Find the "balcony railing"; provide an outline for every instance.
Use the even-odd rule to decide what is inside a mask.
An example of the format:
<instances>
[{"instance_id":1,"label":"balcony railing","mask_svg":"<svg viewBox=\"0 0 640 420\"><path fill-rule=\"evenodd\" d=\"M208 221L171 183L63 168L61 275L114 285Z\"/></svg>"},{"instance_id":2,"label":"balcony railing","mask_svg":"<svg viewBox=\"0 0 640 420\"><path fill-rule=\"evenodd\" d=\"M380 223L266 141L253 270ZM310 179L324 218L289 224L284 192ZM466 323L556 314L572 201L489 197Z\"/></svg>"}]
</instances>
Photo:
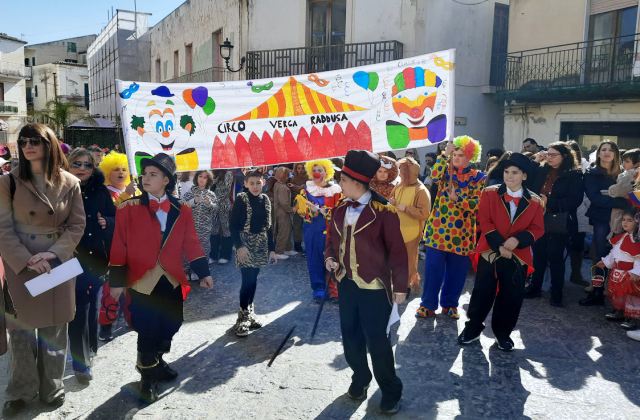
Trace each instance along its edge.
<instances>
[{"instance_id":1,"label":"balcony railing","mask_svg":"<svg viewBox=\"0 0 640 420\"><path fill-rule=\"evenodd\" d=\"M576 98L607 99L627 97L640 97L640 56L637 56L640 34L621 37L602 39L511 53L501 58L502 65L497 67L498 74L493 79L498 81L497 89L504 97L519 100L536 100L571 99Z\"/></svg>"},{"instance_id":2,"label":"balcony railing","mask_svg":"<svg viewBox=\"0 0 640 420\"><path fill-rule=\"evenodd\" d=\"M176 78L171 79L164 81L167 83L202 83L211 82L222 81L224 76L225 68L221 67L212 67L207 69L183 75Z\"/></svg>"},{"instance_id":3,"label":"balcony railing","mask_svg":"<svg viewBox=\"0 0 640 420\"><path fill-rule=\"evenodd\" d=\"M0 61L0 76L8 77L13 78L25 78L25 68L24 64L20 63L16 63L8 61Z\"/></svg>"},{"instance_id":4,"label":"balcony railing","mask_svg":"<svg viewBox=\"0 0 640 420\"><path fill-rule=\"evenodd\" d=\"M397 41L382 41L378 42L372 42L336 45L255 51L247 51L247 79L255 79L285 76L326 71L372 64L401 59L403 55L403 44Z\"/></svg>"},{"instance_id":5,"label":"balcony railing","mask_svg":"<svg viewBox=\"0 0 640 420\"><path fill-rule=\"evenodd\" d=\"M0 101L0 114L17 114L18 112L18 102Z\"/></svg>"}]
</instances>

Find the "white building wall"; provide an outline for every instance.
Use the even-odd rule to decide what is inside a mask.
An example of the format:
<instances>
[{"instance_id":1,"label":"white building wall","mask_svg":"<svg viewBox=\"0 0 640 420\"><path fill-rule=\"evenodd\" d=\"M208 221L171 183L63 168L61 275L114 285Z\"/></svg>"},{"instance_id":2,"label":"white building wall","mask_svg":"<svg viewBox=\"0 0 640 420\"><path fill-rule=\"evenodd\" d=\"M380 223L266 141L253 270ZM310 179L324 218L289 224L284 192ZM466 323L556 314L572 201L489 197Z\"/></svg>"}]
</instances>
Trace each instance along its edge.
<instances>
[{"instance_id":1,"label":"white building wall","mask_svg":"<svg viewBox=\"0 0 640 420\"><path fill-rule=\"evenodd\" d=\"M66 60L64 59L76 60L78 64L86 64L86 53L90 44L96 39L97 35L86 35L88 36L77 37L37 44L30 44L25 47L25 58L29 59L30 66L34 57L36 66ZM75 52L69 51L69 43L75 43L76 48Z\"/></svg>"},{"instance_id":2,"label":"white building wall","mask_svg":"<svg viewBox=\"0 0 640 420\"><path fill-rule=\"evenodd\" d=\"M56 99L56 97L62 102L72 102L82 109L77 110L76 114L87 114L88 112L83 112L84 106L84 86L88 81L88 70L86 66L57 63L51 63L33 67L33 77L32 81L33 87L32 94L33 92L34 111L41 112L47 110L47 103ZM35 87L37 86L38 95L35 97Z\"/></svg>"},{"instance_id":3,"label":"white building wall","mask_svg":"<svg viewBox=\"0 0 640 420\"><path fill-rule=\"evenodd\" d=\"M190 73L223 65L223 61L219 57L219 46L215 40L213 34L218 31L222 31L222 40L228 38L235 47L230 65L237 67L242 49L240 18L242 6L238 0L193 0L184 3L149 30L151 42L151 81L164 81L178 77L187 73L185 57L186 45L192 45L192 68ZM174 74L174 52L178 50L178 73ZM161 75L157 75L156 60L160 60Z\"/></svg>"},{"instance_id":4,"label":"white building wall","mask_svg":"<svg viewBox=\"0 0 640 420\"><path fill-rule=\"evenodd\" d=\"M148 13L134 12L122 10L117 10L116 14L88 48L87 59L89 72L90 108L90 114L107 118L115 122L119 114L116 108L116 92L115 79L149 81L150 68L149 57L149 39L146 35L148 28Z\"/></svg>"},{"instance_id":5,"label":"white building wall","mask_svg":"<svg viewBox=\"0 0 640 420\"><path fill-rule=\"evenodd\" d=\"M534 138L541 145L545 146L555 141L568 139L560 139L560 131L562 122L640 122L640 101L618 101L614 102L568 103L540 104L536 105L532 104L505 107L504 126L505 150L520 151L522 140L529 137Z\"/></svg>"},{"instance_id":6,"label":"white building wall","mask_svg":"<svg viewBox=\"0 0 640 420\"><path fill-rule=\"evenodd\" d=\"M24 46L25 42L5 39L0 36L0 82L4 87L4 104L17 107L17 112L12 111L0 111L0 119L7 123L9 127L7 134L7 141L10 143L16 143L18 132L24 123L27 115L25 85L24 52Z\"/></svg>"}]
</instances>

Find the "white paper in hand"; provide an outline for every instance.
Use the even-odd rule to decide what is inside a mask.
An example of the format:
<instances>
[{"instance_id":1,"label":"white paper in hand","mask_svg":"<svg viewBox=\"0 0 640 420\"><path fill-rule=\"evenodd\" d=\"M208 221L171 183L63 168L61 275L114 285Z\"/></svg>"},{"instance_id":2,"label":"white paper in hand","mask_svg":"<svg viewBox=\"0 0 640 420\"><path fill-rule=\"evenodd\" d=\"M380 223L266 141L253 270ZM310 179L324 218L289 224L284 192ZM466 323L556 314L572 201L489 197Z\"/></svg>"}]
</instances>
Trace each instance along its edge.
<instances>
[{"instance_id":1,"label":"white paper in hand","mask_svg":"<svg viewBox=\"0 0 640 420\"><path fill-rule=\"evenodd\" d=\"M32 296L35 297L69 280L84 272L77 258L74 258L52 269L50 273L44 273L33 279L26 282L25 285Z\"/></svg>"},{"instance_id":2,"label":"white paper in hand","mask_svg":"<svg viewBox=\"0 0 640 420\"><path fill-rule=\"evenodd\" d=\"M400 321L400 317L398 309L398 306L395 302L392 307L392 308L389 320L387 327L386 334L389 335L391 327L396 323Z\"/></svg>"}]
</instances>

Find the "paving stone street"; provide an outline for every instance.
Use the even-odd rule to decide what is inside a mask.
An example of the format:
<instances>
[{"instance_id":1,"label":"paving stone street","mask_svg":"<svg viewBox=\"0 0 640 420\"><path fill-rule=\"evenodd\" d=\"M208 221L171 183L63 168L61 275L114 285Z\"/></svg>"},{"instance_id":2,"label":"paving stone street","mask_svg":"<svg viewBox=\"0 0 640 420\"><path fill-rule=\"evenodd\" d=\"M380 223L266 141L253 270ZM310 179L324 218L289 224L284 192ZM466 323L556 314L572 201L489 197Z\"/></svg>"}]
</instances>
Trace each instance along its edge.
<instances>
[{"instance_id":1,"label":"paving stone street","mask_svg":"<svg viewBox=\"0 0 640 420\"><path fill-rule=\"evenodd\" d=\"M384 418L377 413L381 394L373 381L368 400L361 403L350 401L344 394L350 383L350 373L341 350L337 304L326 304L314 341L309 340L318 305L311 301L304 257L298 256L265 269L260 275L256 301L257 313L262 315L267 325L242 340L228 331L235 320L240 279L239 271L231 265L214 267L216 282L214 290L195 289L185 306L185 323L175 339L172 351L167 358L181 374L176 382L163 385L161 399L149 407L140 407L135 398L138 375L134 369L136 335L121 325L115 340L101 346L94 362L94 379L88 387L79 386L68 363L65 379L67 402L55 412L34 401L24 418L70 419L120 419L125 418L188 419L214 418L225 419L307 419ZM461 350L455 340L465 321L464 315L457 322L439 315L436 320L416 320L413 315L420 301L415 295L403 306L401 323L392 330L399 376L404 382L403 405L397 419L471 419L480 418L503 419L640 419L640 343L629 340L618 326L603 320L604 308L582 308L576 304L583 291L571 284L566 287L566 308L550 307L546 298L525 302L518 327L513 336L517 351L506 354L495 348L489 327L484 333L480 343ZM294 334L271 367L266 365L279 344L293 326ZM4 355L0 360L0 388L6 387L8 360ZM466 310L473 281L469 276L461 304Z\"/></svg>"}]
</instances>

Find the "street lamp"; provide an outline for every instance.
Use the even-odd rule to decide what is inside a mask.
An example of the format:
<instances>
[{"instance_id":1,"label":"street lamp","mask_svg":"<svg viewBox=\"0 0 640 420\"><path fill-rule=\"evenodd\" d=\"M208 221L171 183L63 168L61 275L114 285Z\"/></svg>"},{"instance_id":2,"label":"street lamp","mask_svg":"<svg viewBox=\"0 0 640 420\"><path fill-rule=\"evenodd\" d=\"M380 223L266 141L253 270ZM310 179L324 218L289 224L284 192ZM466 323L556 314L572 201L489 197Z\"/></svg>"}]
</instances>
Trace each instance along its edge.
<instances>
[{"instance_id":1,"label":"street lamp","mask_svg":"<svg viewBox=\"0 0 640 420\"><path fill-rule=\"evenodd\" d=\"M229 62L231 55L231 53L234 47L231 43L227 37L224 42L220 46L220 56L224 59L227 70L231 72L238 72L242 70L246 59L245 57L241 57L240 62L240 66L238 69L234 70L230 67Z\"/></svg>"}]
</instances>

